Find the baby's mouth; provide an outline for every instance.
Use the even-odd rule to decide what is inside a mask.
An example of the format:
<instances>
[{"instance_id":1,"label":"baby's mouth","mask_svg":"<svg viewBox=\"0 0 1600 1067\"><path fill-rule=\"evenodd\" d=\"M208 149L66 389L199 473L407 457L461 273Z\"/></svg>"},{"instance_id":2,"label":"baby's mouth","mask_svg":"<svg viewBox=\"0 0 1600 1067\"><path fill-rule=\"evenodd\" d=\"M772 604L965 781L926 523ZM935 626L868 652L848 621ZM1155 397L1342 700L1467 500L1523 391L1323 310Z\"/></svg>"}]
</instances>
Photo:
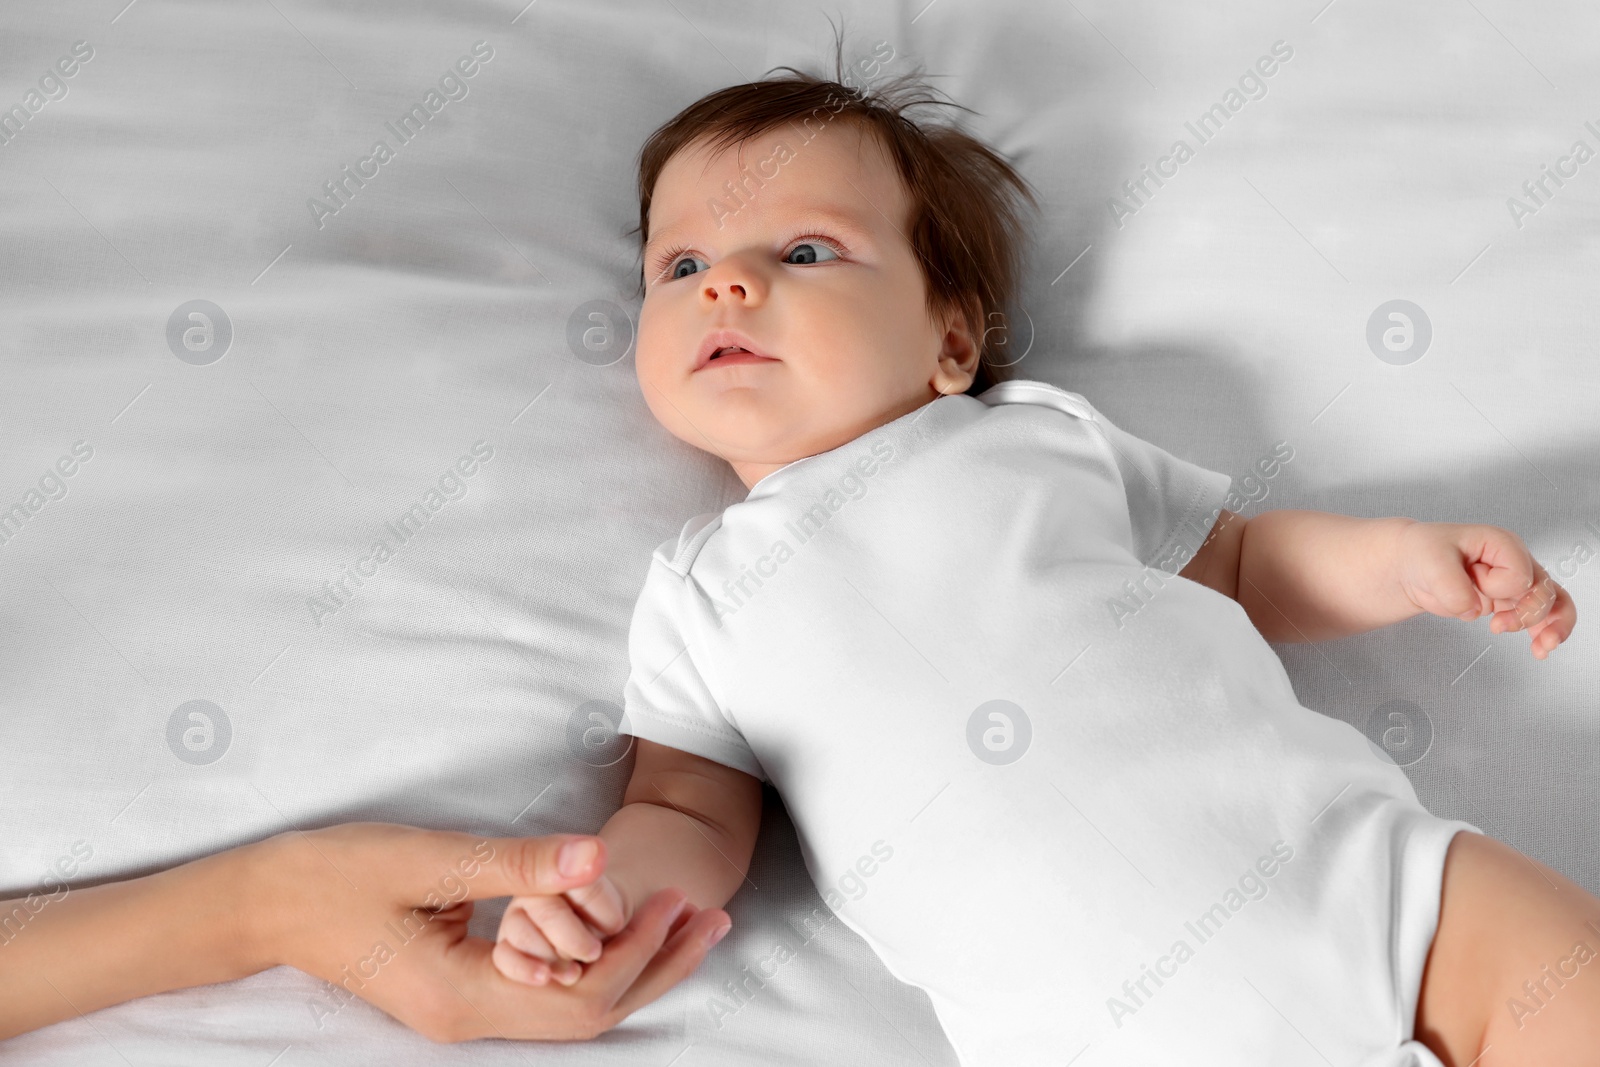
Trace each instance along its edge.
<instances>
[{"instance_id":1,"label":"baby's mouth","mask_svg":"<svg viewBox=\"0 0 1600 1067\"><path fill-rule=\"evenodd\" d=\"M735 364L769 363L779 361L774 357L770 357L746 345L753 339L739 331L731 329L722 329L710 333L705 336L699 349L694 369L700 370L714 363L720 366Z\"/></svg>"},{"instance_id":2,"label":"baby's mouth","mask_svg":"<svg viewBox=\"0 0 1600 1067\"><path fill-rule=\"evenodd\" d=\"M741 347L734 346L721 348L711 354L706 364L701 369L715 365L731 365L778 362L775 358L757 355Z\"/></svg>"}]
</instances>

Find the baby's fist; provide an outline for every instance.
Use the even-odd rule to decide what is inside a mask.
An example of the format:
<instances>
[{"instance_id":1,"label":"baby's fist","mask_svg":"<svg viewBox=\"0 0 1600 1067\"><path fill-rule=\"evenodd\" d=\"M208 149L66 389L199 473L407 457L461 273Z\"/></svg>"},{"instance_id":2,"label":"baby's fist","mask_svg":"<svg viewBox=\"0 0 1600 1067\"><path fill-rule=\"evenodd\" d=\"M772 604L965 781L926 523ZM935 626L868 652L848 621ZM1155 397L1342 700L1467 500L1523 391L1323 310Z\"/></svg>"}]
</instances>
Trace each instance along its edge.
<instances>
[{"instance_id":1,"label":"baby's fist","mask_svg":"<svg viewBox=\"0 0 1600 1067\"><path fill-rule=\"evenodd\" d=\"M1569 593L1552 579L1515 532L1491 525L1412 522L1399 533L1401 587L1420 610L1468 621L1489 613L1491 634L1525 629L1531 637L1531 653L1541 661L1573 632L1577 610Z\"/></svg>"},{"instance_id":2,"label":"baby's fist","mask_svg":"<svg viewBox=\"0 0 1600 1067\"><path fill-rule=\"evenodd\" d=\"M603 941L623 929L631 918L631 907L610 878L602 874L591 883L556 894L513 897L502 919L492 957L495 966L506 978L532 985L545 985L552 978L566 987L574 984L582 974L582 963L599 959Z\"/></svg>"}]
</instances>

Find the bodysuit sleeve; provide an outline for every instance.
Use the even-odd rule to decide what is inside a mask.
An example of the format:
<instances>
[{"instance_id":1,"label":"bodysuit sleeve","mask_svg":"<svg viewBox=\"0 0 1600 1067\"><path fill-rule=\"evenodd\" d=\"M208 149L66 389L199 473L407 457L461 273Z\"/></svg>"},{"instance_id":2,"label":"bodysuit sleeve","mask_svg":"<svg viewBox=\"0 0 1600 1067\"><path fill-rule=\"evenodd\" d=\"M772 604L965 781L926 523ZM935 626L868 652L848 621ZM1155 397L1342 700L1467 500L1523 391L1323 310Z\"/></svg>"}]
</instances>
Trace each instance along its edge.
<instances>
[{"instance_id":1,"label":"bodysuit sleeve","mask_svg":"<svg viewBox=\"0 0 1600 1067\"><path fill-rule=\"evenodd\" d=\"M624 713L618 731L707 758L750 774L765 782L767 778L746 740L723 713L703 675L685 624L686 578L671 567L669 551L676 542L670 542L655 552L646 581L634 608L628 639L630 670L624 689Z\"/></svg>"},{"instance_id":2,"label":"bodysuit sleeve","mask_svg":"<svg viewBox=\"0 0 1600 1067\"><path fill-rule=\"evenodd\" d=\"M1142 563L1168 574L1177 574L1201 547L1229 497L1232 477L1172 455L1161 448L1119 428L1097 409L1093 409L1095 423L1103 432L1114 455L1124 486L1136 554Z\"/></svg>"}]
</instances>

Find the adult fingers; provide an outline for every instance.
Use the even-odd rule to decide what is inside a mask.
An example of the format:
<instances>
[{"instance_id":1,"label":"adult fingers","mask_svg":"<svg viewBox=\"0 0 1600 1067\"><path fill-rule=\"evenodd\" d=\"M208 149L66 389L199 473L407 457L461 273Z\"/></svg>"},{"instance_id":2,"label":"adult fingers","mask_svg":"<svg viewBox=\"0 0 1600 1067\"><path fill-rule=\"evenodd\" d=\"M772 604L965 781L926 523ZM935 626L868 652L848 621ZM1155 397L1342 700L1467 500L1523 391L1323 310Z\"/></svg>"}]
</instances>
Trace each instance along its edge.
<instances>
[{"instance_id":1,"label":"adult fingers","mask_svg":"<svg viewBox=\"0 0 1600 1067\"><path fill-rule=\"evenodd\" d=\"M654 1000L695 970L731 922L722 909L705 909L683 918L692 906L685 903L680 910L676 904L679 890L662 890L648 898L625 929L609 941L602 959L590 965L584 981L592 981L612 998L607 1025L612 1025Z\"/></svg>"},{"instance_id":2,"label":"adult fingers","mask_svg":"<svg viewBox=\"0 0 1600 1067\"><path fill-rule=\"evenodd\" d=\"M318 850L324 862L331 850L337 860L341 851L364 869L382 873L383 883L435 911L464 900L558 893L590 883L605 872L604 840L592 835L558 834L527 838L486 838L470 834L381 823L346 823L314 831L310 834L327 843Z\"/></svg>"},{"instance_id":3,"label":"adult fingers","mask_svg":"<svg viewBox=\"0 0 1600 1067\"><path fill-rule=\"evenodd\" d=\"M553 834L541 837L474 839L482 863L469 885L469 898L476 899L510 896L549 896L590 883L603 874L605 866L605 847L602 838L590 835ZM452 835L472 840L466 835Z\"/></svg>"},{"instance_id":4,"label":"adult fingers","mask_svg":"<svg viewBox=\"0 0 1600 1067\"><path fill-rule=\"evenodd\" d=\"M682 915L694 912L680 890L669 889L658 891L639 908L629 925L610 942L600 960L589 966L577 984L567 989L552 983L537 989L507 977L492 959L497 946L480 938L466 937L445 949L443 984L425 991L436 1026L451 1041L488 1037L568 1040L589 1038L615 1025L630 1012L651 1001L696 967L704 955L705 935L696 927L725 920L725 913L715 910L697 913L686 922ZM663 948L669 937L674 939L670 948ZM648 969L649 980L639 980Z\"/></svg>"},{"instance_id":5,"label":"adult fingers","mask_svg":"<svg viewBox=\"0 0 1600 1067\"><path fill-rule=\"evenodd\" d=\"M679 915L667 940L624 993L613 1009L619 1019L656 999L695 970L713 946L718 943L731 927L731 921L723 909L706 909L689 916Z\"/></svg>"}]
</instances>

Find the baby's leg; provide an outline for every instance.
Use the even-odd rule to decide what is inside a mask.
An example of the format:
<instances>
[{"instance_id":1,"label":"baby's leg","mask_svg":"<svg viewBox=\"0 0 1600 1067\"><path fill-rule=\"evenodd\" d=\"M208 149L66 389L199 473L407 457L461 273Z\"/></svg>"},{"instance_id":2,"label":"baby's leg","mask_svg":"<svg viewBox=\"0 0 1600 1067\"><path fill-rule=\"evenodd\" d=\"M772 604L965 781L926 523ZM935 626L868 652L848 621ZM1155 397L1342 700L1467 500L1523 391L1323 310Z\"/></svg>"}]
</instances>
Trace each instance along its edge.
<instances>
[{"instance_id":1,"label":"baby's leg","mask_svg":"<svg viewBox=\"0 0 1600 1067\"><path fill-rule=\"evenodd\" d=\"M1491 836L1462 831L1453 838L1446 857L1439 926L1425 966L1416 1019L1416 1039L1427 1045L1448 1067L1600 1067L1600 900L1564 876Z\"/></svg>"}]
</instances>

